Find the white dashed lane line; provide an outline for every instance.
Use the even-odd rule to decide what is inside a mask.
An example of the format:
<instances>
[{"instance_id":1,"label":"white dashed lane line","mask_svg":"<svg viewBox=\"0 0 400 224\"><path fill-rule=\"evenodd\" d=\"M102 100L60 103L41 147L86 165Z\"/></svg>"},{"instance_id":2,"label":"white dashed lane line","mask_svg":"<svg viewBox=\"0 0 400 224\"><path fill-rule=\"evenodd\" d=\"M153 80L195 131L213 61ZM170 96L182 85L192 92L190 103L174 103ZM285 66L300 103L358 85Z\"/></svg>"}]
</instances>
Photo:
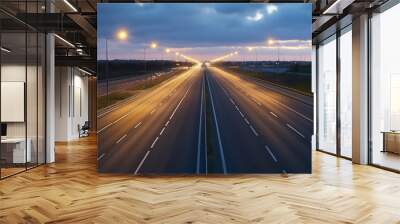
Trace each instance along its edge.
<instances>
[{"instance_id":1,"label":"white dashed lane line","mask_svg":"<svg viewBox=\"0 0 400 224\"><path fill-rule=\"evenodd\" d=\"M275 113L271 112L270 113L270 114L277 118L279 118Z\"/></svg>"},{"instance_id":2,"label":"white dashed lane line","mask_svg":"<svg viewBox=\"0 0 400 224\"><path fill-rule=\"evenodd\" d=\"M153 109L150 113L152 115L156 110L157 109Z\"/></svg>"},{"instance_id":3,"label":"white dashed lane line","mask_svg":"<svg viewBox=\"0 0 400 224\"><path fill-rule=\"evenodd\" d=\"M151 149L154 148L155 145L159 138L160 137L156 137L156 139L155 139L150 147Z\"/></svg>"},{"instance_id":4,"label":"white dashed lane line","mask_svg":"<svg viewBox=\"0 0 400 224\"><path fill-rule=\"evenodd\" d=\"M119 144L126 136L127 138L127 134L123 135L116 143L117 144Z\"/></svg>"},{"instance_id":5,"label":"white dashed lane line","mask_svg":"<svg viewBox=\"0 0 400 224\"><path fill-rule=\"evenodd\" d=\"M163 127L163 128L160 133L159 135L161 136L163 133L166 127Z\"/></svg>"},{"instance_id":6,"label":"white dashed lane line","mask_svg":"<svg viewBox=\"0 0 400 224\"><path fill-rule=\"evenodd\" d=\"M105 153L101 154L97 159L97 161L101 160L105 155Z\"/></svg>"},{"instance_id":7,"label":"white dashed lane line","mask_svg":"<svg viewBox=\"0 0 400 224\"><path fill-rule=\"evenodd\" d=\"M252 125L250 125L250 128L256 137L257 136L259 135L256 131Z\"/></svg>"},{"instance_id":8,"label":"white dashed lane line","mask_svg":"<svg viewBox=\"0 0 400 224\"><path fill-rule=\"evenodd\" d=\"M142 123L143 122L140 122L134 126L135 129L139 127Z\"/></svg>"},{"instance_id":9,"label":"white dashed lane line","mask_svg":"<svg viewBox=\"0 0 400 224\"><path fill-rule=\"evenodd\" d=\"M150 152L151 151L147 151L145 155L139 164L137 168L138 169L136 169L134 174L136 175L139 171L144 162L148 156Z\"/></svg>"},{"instance_id":10,"label":"white dashed lane line","mask_svg":"<svg viewBox=\"0 0 400 224\"><path fill-rule=\"evenodd\" d=\"M171 120L168 120L165 125L165 127L167 127L170 121Z\"/></svg>"},{"instance_id":11,"label":"white dashed lane line","mask_svg":"<svg viewBox=\"0 0 400 224\"><path fill-rule=\"evenodd\" d=\"M277 160L275 156L267 145L265 145L265 147L268 152L274 161L275 162L277 162Z\"/></svg>"},{"instance_id":12,"label":"white dashed lane line","mask_svg":"<svg viewBox=\"0 0 400 224\"><path fill-rule=\"evenodd\" d=\"M248 120L246 119L248 118L244 118L245 122L249 125L250 124Z\"/></svg>"},{"instance_id":13,"label":"white dashed lane line","mask_svg":"<svg viewBox=\"0 0 400 224\"><path fill-rule=\"evenodd\" d=\"M115 124L129 115L129 113L124 115L123 116L111 123L107 125L100 130L99 129L98 134L100 133L109 127Z\"/></svg>"},{"instance_id":14,"label":"white dashed lane line","mask_svg":"<svg viewBox=\"0 0 400 224\"><path fill-rule=\"evenodd\" d=\"M289 124L286 124L289 128L295 132L303 138L305 138L305 136L293 127Z\"/></svg>"}]
</instances>

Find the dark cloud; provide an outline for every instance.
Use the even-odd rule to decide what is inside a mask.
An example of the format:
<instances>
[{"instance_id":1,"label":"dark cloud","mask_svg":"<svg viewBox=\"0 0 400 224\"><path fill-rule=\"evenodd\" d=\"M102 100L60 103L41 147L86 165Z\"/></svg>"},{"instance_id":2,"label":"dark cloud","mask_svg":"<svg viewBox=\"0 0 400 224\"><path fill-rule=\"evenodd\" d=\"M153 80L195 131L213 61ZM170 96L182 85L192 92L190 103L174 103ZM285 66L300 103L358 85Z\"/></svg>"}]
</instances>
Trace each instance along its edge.
<instances>
[{"instance_id":1,"label":"dark cloud","mask_svg":"<svg viewBox=\"0 0 400 224\"><path fill-rule=\"evenodd\" d=\"M276 4L278 11L269 15L266 9L268 4L244 3L148 3L142 4L121 3L117 4L98 4L98 39L113 38L114 34L119 28L123 27L129 30L131 36L130 41L132 46L141 46L149 41L156 40L166 46L171 47L191 47L206 46L213 47L217 46L248 45L264 42L266 38L271 37L278 39L298 39L307 40L311 39L311 4ZM255 16L258 11L263 17L257 21L246 19Z\"/></svg>"}]
</instances>

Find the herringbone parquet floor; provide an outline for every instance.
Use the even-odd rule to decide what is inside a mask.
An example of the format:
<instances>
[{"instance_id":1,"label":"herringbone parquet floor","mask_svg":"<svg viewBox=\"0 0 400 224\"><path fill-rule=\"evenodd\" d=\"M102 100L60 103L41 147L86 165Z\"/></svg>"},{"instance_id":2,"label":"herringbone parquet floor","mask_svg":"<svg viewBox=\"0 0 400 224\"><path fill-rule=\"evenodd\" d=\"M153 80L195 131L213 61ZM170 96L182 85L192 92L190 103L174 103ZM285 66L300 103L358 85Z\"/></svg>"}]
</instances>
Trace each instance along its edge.
<instances>
[{"instance_id":1,"label":"herringbone parquet floor","mask_svg":"<svg viewBox=\"0 0 400 224\"><path fill-rule=\"evenodd\" d=\"M284 177L277 175L252 175L223 177L219 176L209 177L144 177L100 175L96 171L96 144L94 137L77 142L57 145L57 163L40 167L10 178L0 181L0 223L211 223L381 223L400 223L400 175L367 166L352 165L351 162L321 153L315 152L313 156L313 175L291 175Z\"/></svg>"}]
</instances>

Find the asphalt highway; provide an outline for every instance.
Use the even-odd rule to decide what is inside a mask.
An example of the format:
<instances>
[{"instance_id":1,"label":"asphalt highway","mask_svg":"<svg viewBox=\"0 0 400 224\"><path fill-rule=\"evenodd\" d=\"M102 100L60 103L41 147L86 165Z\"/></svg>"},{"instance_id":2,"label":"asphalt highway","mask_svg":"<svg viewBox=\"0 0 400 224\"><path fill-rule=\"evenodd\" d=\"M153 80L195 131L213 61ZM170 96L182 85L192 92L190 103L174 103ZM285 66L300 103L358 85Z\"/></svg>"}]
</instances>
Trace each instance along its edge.
<instances>
[{"instance_id":1,"label":"asphalt highway","mask_svg":"<svg viewBox=\"0 0 400 224\"><path fill-rule=\"evenodd\" d=\"M308 101L289 92L263 82L235 75L214 67L202 67L198 65L138 95L134 99L98 116L98 171L103 172L141 174L172 174L243 173L302 173L311 171L312 100Z\"/></svg>"}]
</instances>

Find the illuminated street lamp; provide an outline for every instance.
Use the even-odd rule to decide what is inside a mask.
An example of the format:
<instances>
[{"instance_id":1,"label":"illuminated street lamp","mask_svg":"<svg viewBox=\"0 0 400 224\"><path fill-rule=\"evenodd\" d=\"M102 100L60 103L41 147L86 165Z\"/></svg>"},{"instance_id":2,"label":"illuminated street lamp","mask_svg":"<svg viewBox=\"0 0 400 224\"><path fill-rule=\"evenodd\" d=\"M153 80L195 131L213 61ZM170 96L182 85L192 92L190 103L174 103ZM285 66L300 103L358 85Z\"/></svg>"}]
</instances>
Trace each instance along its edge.
<instances>
[{"instance_id":1,"label":"illuminated street lamp","mask_svg":"<svg viewBox=\"0 0 400 224\"><path fill-rule=\"evenodd\" d=\"M152 42L150 45L151 48L154 49L158 47L156 46L158 46L156 42Z\"/></svg>"},{"instance_id":2,"label":"illuminated street lamp","mask_svg":"<svg viewBox=\"0 0 400 224\"><path fill-rule=\"evenodd\" d=\"M147 68L146 55L146 51L148 46L146 45L144 48L144 61L145 73L147 72ZM157 43L155 42L151 42L149 46L151 49L154 49L158 47Z\"/></svg>"},{"instance_id":3,"label":"illuminated street lamp","mask_svg":"<svg viewBox=\"0 0 400 224\"><path fill-rule=\"evenodd\" d=\"M109 96L108 98L109 92L109 60L108 43L109 39L107 38L105 39L106 43L106 59L107 63L106 70L106 82L107 100L107 105L109 102ZM115 34L115 38L120 41L125 41L128 39L129 35L127 30L122 28L123 29L119 29Z\"/></svg>"},{"instance_id":4,"label":"illuminated street lamp","mask_svg":"<svg viewBox=\"0 0 400 224\"><path fill-rule=\"evenodd\" d=\"M280 49L279 42L271 38L267 40L267 45L270 46L275 46L276 44L277 52L277 59L276 64L278 65L280 61Z\"/></svg>"},{"instance_id":5,"label":"illuminated street lamp","mask_svg":"<svg viewBox=\"0 0 400 224\"><path fill-rule=\"evenodd\" d=\"M120 40L121 41L126 41L128 38L128 31L125 29L121 29L117 31L116 35L116 39Z\"/></svg>"},{"instance_id":6,"label":"illuminated street lamp","mask_svg":"<svg viewBox=\"0 0 400 224\"><path fill-rule=\"evenodd\" d=\"M166 48L162 54L163 67L165 67L165 63L164 54L165 53L169 54L171 50L168 48Z\"/></svg>"},{"instance_id":7,"label":"illuminated street lamp","mask_svg":"<svg viewBox=\"0 0 400 224\"><path fill-rule=\"evenodd\" d=\"M254 49L255 55L255 60L257 63L258 59L258 53L255 48L251 47L249 47L247 48L249 52L252 52Z\"/></svg>"}]
</instances>

